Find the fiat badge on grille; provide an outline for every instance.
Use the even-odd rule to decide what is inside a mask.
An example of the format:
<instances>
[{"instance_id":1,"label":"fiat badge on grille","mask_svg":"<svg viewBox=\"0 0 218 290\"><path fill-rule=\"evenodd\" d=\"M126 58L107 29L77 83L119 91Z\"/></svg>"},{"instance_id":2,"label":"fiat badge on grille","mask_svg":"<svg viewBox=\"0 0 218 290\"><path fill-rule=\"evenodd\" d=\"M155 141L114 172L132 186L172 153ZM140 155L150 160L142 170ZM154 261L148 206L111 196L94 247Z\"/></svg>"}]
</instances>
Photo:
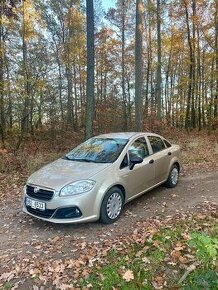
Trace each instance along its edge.
<instances>
[{"instance_id":1,"label":"fiat badge on grille","mask_svg":"<svg viewBox=\"0 0 218 290\"><path fill-rule=\"evenodd\" d=\"M34 193L38 193L40 190L40 188L39 187L35 187L34 189Z\"/></svg>"}]
</instances>

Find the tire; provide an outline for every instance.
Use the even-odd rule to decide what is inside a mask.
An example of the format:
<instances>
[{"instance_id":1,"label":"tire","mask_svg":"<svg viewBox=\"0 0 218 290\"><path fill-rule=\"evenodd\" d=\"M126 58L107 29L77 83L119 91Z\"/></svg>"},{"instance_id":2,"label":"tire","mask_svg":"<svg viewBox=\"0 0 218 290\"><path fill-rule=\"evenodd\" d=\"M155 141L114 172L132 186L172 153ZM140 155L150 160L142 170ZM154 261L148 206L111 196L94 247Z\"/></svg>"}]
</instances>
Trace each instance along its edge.
<instances>
[{"instance_id":1,"label":"tire","mask_svg":"<svg viewBox=\"0 0 218 290\"><path fill-rule=\"evenodd\" d=\"M169 188L173 188L177 186L179 179L179 169L177 165L175 163L171 168L168 178L165 184L165 186Z\"/></svg>"},{"instance_id":2,"label":"tire","mask_svg":"<svg viewBox=\"0 0 218 290\"><path fill-rule=\"evenodd\" d=\"M109 224L113 223L118 220L121 214L124 203L124 196L122 191L117 187L113 187L106 193L102 202L100 212L100 222L105 224Z\"/></svg>"}]
</instances>

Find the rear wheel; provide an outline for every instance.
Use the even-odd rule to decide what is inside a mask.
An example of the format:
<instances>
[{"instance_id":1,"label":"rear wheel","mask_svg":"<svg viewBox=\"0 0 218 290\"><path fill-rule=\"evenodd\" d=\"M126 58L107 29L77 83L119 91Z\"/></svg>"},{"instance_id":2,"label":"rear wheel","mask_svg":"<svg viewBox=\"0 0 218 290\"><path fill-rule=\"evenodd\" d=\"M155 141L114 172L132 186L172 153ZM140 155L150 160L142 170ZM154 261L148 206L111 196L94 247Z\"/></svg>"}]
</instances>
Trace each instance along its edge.
<instances>
[{"instance_id":1,"label":"rear wheel","mask_svg":"<svg viewBox=\"0 0 218 290\"><path fill-rule=\"evenodd\" d=\"M167 180L165 184L167 187L172 188L177 186L179 179L179 169L177 165L175 164L174 164L171 169Z\"/></svg>"},{"instance_id":2,"label":"rear wheel","mask_svg":"<svg viewBox=\"0 0 218 290\"><path fill-rule=\"evenodd\" d=\"M106 193L101 205L100 216L100 220L102 223L109 224L114 222L119 218L123 207L124 201L124 199L122 191L117 187L113 187Z\"/></svg>"}]
</instances>

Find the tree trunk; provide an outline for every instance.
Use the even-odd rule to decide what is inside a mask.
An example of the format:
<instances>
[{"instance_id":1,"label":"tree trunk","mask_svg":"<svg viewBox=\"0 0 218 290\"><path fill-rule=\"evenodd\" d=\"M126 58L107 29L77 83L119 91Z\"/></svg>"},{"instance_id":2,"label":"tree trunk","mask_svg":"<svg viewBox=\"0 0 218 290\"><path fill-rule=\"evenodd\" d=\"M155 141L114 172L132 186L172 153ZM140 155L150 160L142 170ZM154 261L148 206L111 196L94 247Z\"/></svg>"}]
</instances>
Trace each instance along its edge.
<instances>
[{"instance_id":1,"label":"tree trunk","mask_svg":"<svg viewBox=\"0 0 218 290\"><path fill-rule=\"evenodd\" d=\"M188 9L187 5L186 0L184 0L185 11L186 19L187 32L188 36L189 52L190 61L189 70L188 90L187 100L186 113L185 122L185 126L186 130L189 130L191 125L190 115L191 101L192 97L193 81L193 65L194 61L192 44L191 39L190 29L189 18Z\"/></svg>"},{"instance_id":2,"label":"tree trunk","mask_svg":"<svg viewBox=\"0 0 218 290\"><path fill-rule=\"evenodd\" d=\"M203 95L202 78L201 63L201 59L200 42L200 35L199 26L197 26L197 62L197 97L198 115L198 130L200 131L202 128L201 108L201 106ZM202 67L203 69L203 66Z\"/></svg>"},{"instance_id":3,"label":"tree trunk","mask_svg":"<svg viewBox=\"0 0 218 290\"><path fill-rule=\"evenodd\" d=\"M22 39L23 43L22 44L23 62L23 66L24 86L24 104L22 117L21 124L21 141L23 137L29 130L29 119L30 111L29 113L30 107L30 92L29 73L28 69L27 52L27 42L26 29L26 25L27 13L26 0L23 0L23 24Z\"/></svg>"},{"instance_id":4,"label":"tree trunk","mask_svg":"<svg viewBox=\"0 0 218 290\"><path fill-rule=\"evenodd\" d=\"M94 45L94 13L93 0L86 0L86 4L87 24L87 75L86 96L86 130L85 135L86 139L91 138L93 134L93 130L94 108L94 62L95 58Z\"/></svg>"},{"instance_id":5,"label":"tree trunk","mask_svg":"<svg viewBox=\"0 0 218 290\"><path fill-rule=\"evenodd\" d=\"M58 49L56 53L57 53L56 59L57 57L58 71L58 91L60 108L61 114L61 119L63 123L64 121L64 115L63 108L62 93L62 80L61 65L58 53Z\"/></svg>"},{"instance_id":6,"label":"tree trunk","mask_svg":"<svg viewBox=\"0 0 218 290\"><path fill-rule=\"evenodd\" d=\"M143 24L143 7L142 0L137 0L136 3L136 21L135 42L135 130L138 131L142 131L143 127L143 123L142 116L143 109L142 88L142 84L143 80L142 69L143 65L141 64L143 63L142 58L142 46Z\"/></svg>"},{"instance_id":7,"label":"tree trunk","mask_svg":"<svg viewBox=\"0 0 218 290\"><path fill-rule=\"evenodd\" d=\"M74 124L74 115L73 108L72 91L72 71L71 62L70 64L68 60L67 66L66 64L66 69L67 87L67 123L69 126L73 128Z\"/></svg>"},{"instance_id":8,"label":"tree trunk","mask_svg":"<svg viewBox=\"0 0 218 290\"><path fill-rule=\"evenodd\" d=\"M12 129L13 123L13 103L11 91L11 84L10 75L9 66L7 62L6 66L7 76L7 87L8 103L7 120L8 121L9 129Z\"/></svg>"},{"instance_id":9,"label":"tree trunk","mask_svg":"<svg viewBox=\"0 0 218 290\"><path fill-rule=\"evenodd\" d=\"M151 17L150 0L148 2L148 9L147 7L148 13L147 17L148 21L148 25L146 27L148 31L147 30L146 36L147 34L147 38L146 40L148 44L147 47L147 63L146 78L145 97L145 103L144 110L145 118L149 117L148 116L149 108L149 88L151 72L152 64L152 47L151 38L152 40L151 33Z\"/></svg>"},{"instance_id":10,"label":"tree trunk","mask_svg":"<svg viewBox=\"0 0 218 290\"><path fill-rule=\"evenodd\" d=\"M3 21L3 1L1 1L0 8L0 136L3 147L4 147L5 135L5 116L4 109L5 111L4 104L4 40Z\"/></svg>"},{"instance_id":11,"label":"tree trunk","mask_svg":"<svg viewBox=\"0 0 218 290\"><path fill-rule=\"evenodd\" d=\"M127 110L126 105L127 101L126 100L125 83L125 12L125 0L122 0L122 65L121 63L122 69L122 90L123 108L123 114L124 120L123 127L123 131L126 131L127 129Z\"/></svg>"},{"instance_id":12,"label":"tree trunk","mask_svg":"<svg viewBox=\"0 0 218 290\"><path fill-rule=\"evenodd\" d=\"M206 128L205 111L205 101L206 89L206 85L205 76L206 78L205 71L205 51L203 51L202 56L202 67L201 71L202 79L202 89L201 87L202 92L201 109L201 114L202 124L203 128Z\"/></svg>"},{"instance_id":13,"label":"tree trunk","mask_svg":"<svg viewBox=\"0 0 218 290\"><path fill-rule=\"evenodd\" d=\"M77 133L78 129L78 100L77 85L77 76L76 65L74 62L74 99L75 99L74 103L75 113L75 117L74 128Z\"/></svg>"},{"instance_id":14,"label":"tree trunk","mask_svg":"<svg viewBox=\"0 0 218 290\"><path fill-rule=\"evenodd\" d=\"M196 128L196 120L195 103L197 85L196 74L196 63L195 59L196 51L196 40L195 36L196 32L196 27L195 23L196 19L196 0L192 0L192 30L193 34L192 45L192 49L193 53L192 58L192 68L193 66L192 73L192 89L191 108L191 126L192 128Z\"/></svg>"},{"instance_id":15,"label":"tree trunk","mask_svg":"<svg viewBox=\"0 0 218 290\"><path fill-rule=\"evenodd\" d=\"M161 118L161 111L162 101L161 96L162 86L161 67L162 66L161 63L161 13L160 4L160 0L157 0L157 69L156 88L156 95L157 113L157 118L160 122Z\"/></svg>"},{"instance_id":16,"label":"tree trunk","mask_svg":"<svg viewBox=\"0 0 218 290\"><path fill-rule=\"evenodd\" d=\"M216 62L215 79L216 84L215 88L214 105L214 118L216 119L218 116L218 1L216 0L215 1L215 48Z\"/></svg>"}]
</instances>

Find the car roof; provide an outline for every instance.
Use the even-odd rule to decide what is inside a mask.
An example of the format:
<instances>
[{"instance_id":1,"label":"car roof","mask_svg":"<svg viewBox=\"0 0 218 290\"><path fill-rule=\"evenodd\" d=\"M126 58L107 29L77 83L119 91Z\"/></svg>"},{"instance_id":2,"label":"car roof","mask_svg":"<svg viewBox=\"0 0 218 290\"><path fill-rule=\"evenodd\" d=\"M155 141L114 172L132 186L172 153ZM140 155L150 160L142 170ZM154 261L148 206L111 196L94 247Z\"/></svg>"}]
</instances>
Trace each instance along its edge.
<instances>
[{"instance_id":1,"label":"car roof","mask_svg":"<svg viewBox=\"0 0 218 290\"><path fill-rule=\"evenodd\" d=\"M143 135L150 136L159 136L159 137L161 136L153 133L147 132L120 132L116 133L112 133L102 134L94 137L105 138L116 138L127 139L131 139L131 138Z\"/></svg>"}]
</instances>

